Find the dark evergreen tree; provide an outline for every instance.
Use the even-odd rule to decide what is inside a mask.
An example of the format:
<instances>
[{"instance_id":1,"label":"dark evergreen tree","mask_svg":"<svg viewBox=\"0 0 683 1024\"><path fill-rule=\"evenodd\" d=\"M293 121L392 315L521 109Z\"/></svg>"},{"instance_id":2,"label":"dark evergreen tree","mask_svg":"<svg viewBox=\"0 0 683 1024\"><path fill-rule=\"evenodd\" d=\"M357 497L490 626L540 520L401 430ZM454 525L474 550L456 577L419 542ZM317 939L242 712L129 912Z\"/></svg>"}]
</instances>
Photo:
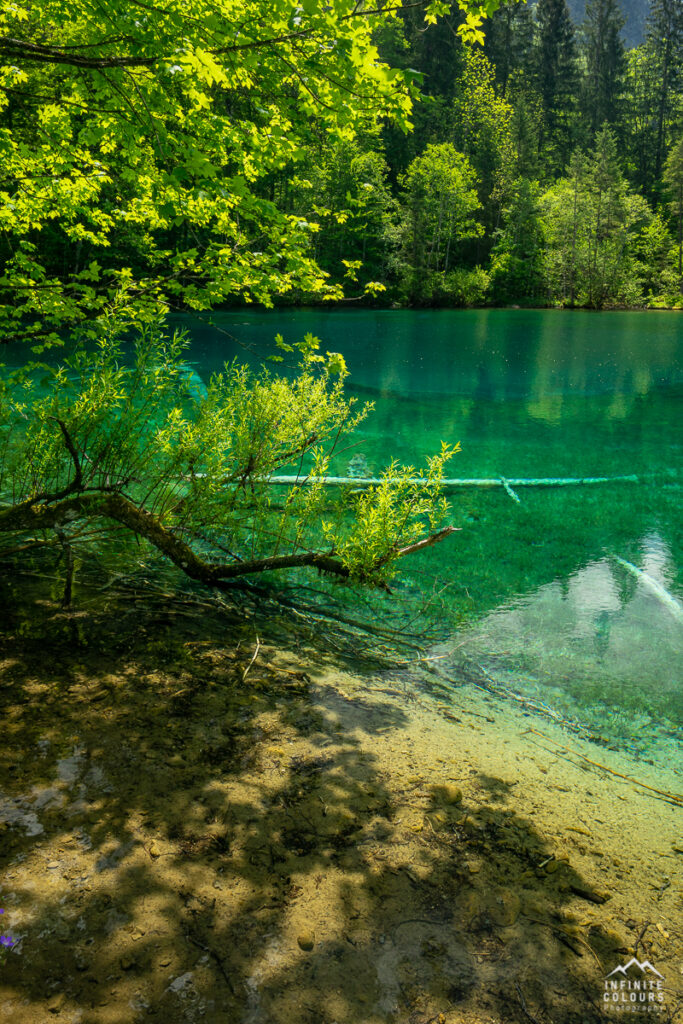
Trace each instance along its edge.
<instances>
[{"instance_id":1,"label":"dark evergreen tree","mask_svg":"<svg viewBox=\"0 0 683 1024\"><path fill-rule=\"evenodd\" d=\"M533 54L533 18L531 9L526 3L508 2L500 7L487 24L485 43L485 53L494 66L497 87L500 95L506 96L511 76L520 71L528 71Z\"/></svg>"},{"instance_id":2,"label":"dark evergreen tree","mask_svg":"<svg viewBox=\"0 0 683 1024\"><path fill-rule=\"evenodd\" d=\"M377 34L375 39L381 58L392 67L415 72L423 97L422 102L416 104L413 114L414 130L408 135L400 128L390 122L384 128L385 155L390 169L390 179L395 183L398 176L406 170L408 165L427 145L443 141L449 135L448 111L458 84L464 61L462 41L456 32L459 18L455 10L449 17L440 19L437 23L426 26L418 11L408 5L399 18L388 21Z\"/></svg>"},{"instance_id":3,"label":"dark evergreen tree","mask_svg":"<svg viewBox=\"0 0 683 1024\"><path fill-rule=\"evenodd\" d=\"M667 125L671 117L675 96L683 77L683 0L651 0L650 13L647 26L648 40L654 52L658 65L659 83L655 115L656 129L655 151L653 155L655 178L659 181L662 172L664 157L667 147Z\"/></svg>"},{"instance_id":4,"label":"dark evergreen tree","mask_svg":"<svg viewBox=\"0 0 683 1024\"><path fill-rule=\"evenodd\" d=\"M447 100L452 99L456 88L459 74L463 62L461 38L457 34L458 17L456 9L453 14L431 25L425 26L418 9L414 11L410 9L404 12L406 39L409 43L412 65L424 75L422 86L425 93L432 97L442 97Z\"/></svg>"},{"instance_id":5,"label":"dark evergreen tree","mask_svg":"<svg viewBox=\"0 0 683 1024\"><path fill-rule=\"evenodd\" d=\"M528 88L521 76L514 76L511 81L511 87L508 94L508 100L513 108L510 126L512 141L516 155L517 170L521 175L531 178L538 177L541 163L540 142L542 118L541 105L537 93Z\"/></svg>"},{"instance_id":6,"label":"dark evergreen tree","mask_svg":"<svg viewBox=\"0 0 683 1024\"><path fill-rule=\"evenodd\" d=\"M573 146L578 79L577 56L574 30L566 0L539 0L536 10L537 34L535 69L538 88L542 100L545 126L544 142L548 148L549 165L555 172L563 170Z\"/></svg>"},{"instance_id":7,"label":"dark evergreen tree","mask_svg":"<svg viewBox=\"0 0 683 1024\"><path fill-rule=\"evenodd\" d=\"M621 33L624 25L624 19L618 0L589 0L586 9L586 16L583 26L583 37L586 65L586 74L584 90L584 111L590 124L594 136L604 123L617 124L619 117L620 100L625 69L625 49Z\"/></svg>"},{"instance_id":8,"label":"dark evergreen tree","mask_svg":"<svg viewBox=\"0 0 683 1024\"><path fill-rule=\"evenodd\" d=\"M627 52L622 113L620 126L627 174L634 185L650 199L656 198L660 190L654 172L655 162L652 156L655 152L658 133L655 113L657 109L661 86L660 61L650 41Z\"/></svg>"}]
</instances>

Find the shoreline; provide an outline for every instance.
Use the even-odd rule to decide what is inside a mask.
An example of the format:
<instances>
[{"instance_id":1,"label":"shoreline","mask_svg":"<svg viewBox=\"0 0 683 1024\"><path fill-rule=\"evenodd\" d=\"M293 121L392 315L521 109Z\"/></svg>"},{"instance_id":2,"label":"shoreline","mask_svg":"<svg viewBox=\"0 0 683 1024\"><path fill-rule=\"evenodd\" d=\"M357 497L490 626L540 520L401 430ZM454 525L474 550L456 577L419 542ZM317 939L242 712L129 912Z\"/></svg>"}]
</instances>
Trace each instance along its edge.
<instances>
[{"instance_id":1,"label":"shoreline","mask_svg":"<svg viewBox=\"0 0 683 1024\"><path fill-rule=\"evenodd\" d=\"M67 614L46 608L29 639L9 638L1 657L5 685L1 900L4 928L21 940L0 971L0 1009L21 1024L42 1024L48 1019L99 1024L149 1020L170 1024L209 1020L267 1024L494 1024L550 1018L556 1024L614 1019L600 1008L605 975L634 955L649 960L665 977L666 1006L680 997L683 947L676 921L680 911L680 808L580 760L572 765L558 748L562 743L619 772L629 759L566 734L472 685L455 686L447 704L400 668L354 674L297 637L263 642L253 664L254 632L263 639L269 622L242 624L226 613L178 615L168 606L143 603ZM666 789L661 772L640 763L638 781ZM50 678L45 678L45 639L51 642ZM115 634L106 620L119 611Z\"/></svg>"},{"instance_id":2,"label":"shoreline","mask_svg":"<svg viewBox=\"0 0 683 1024\"><path fill-rule=\"evenodd\" d=\"M395 303L385 304L356 302L352 307L342 301L334 302L281 304L269 307L253 304L216 307L212 312L221 314L236 313L278 314L283 312L322 311L350 313L385 312L468 312L476 311L531 312L585 313L596 314L625 313L683 313L683 306L638 306L634 307L620 306L601 308L582 306L534 305L516 304L504 305L492 304L459 306L415 305ZM179 309L174 311L173 316L194 316L192 309Z\"/></svg>"}]
</instances>

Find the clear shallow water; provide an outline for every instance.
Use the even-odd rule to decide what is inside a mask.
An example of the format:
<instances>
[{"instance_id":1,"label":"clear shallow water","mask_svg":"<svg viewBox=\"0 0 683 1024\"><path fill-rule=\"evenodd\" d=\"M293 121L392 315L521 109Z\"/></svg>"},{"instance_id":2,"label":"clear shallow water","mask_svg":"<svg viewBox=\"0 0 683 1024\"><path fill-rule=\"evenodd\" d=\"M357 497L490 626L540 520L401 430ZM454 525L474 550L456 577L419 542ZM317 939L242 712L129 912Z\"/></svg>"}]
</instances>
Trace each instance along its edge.
<instances>
[{"instance_id":1,"label":"clear shallow water","mask_svg":"<svg viewBox=\"0 0 683 1024\"><path fill-rule=\"evenodd\" d=\"M654 727L669 733L683 726L683 539L681 501L683 474L683 318L671 313L579 313L493 310L485 311L292 311L214 316L218 330L184 320L192 335L191 362L203 377L234 356L258 362L272 351L275 332L291 343L310 330L322 339L322 350L342 351L350 369L349 390L376 407L358 434L369 471L378 473L391 456L416 466L443 441L461 441L462 452L454 458L448 475L526 477L638 474L642 482L586 488L520 489L521 505L514 504L502 491L467 490L452 496L453 521L463 529L453 541L427 551L407 567L392 601L383 601L382 613L390 622L404 606L430 598L421 618L438 626L445 661L463 645L513 688L528 692L611 739L620 738L645 750ZM342 474L347 468L348 452L333 468Z\"/></svg>"},{"instance_id":2,"label":"clear shallow water","mask_svg":"<svg viewBox=\"0 0 683 1024\"><path fill-rule=\"evenodd\" d=\"M488 673L499 687L529 696L606 740L650 756L655 750L683 768L680 746L664 751L667 742L683 739L683 534L681 508L683 464L683 317L667 313L566 313L550 311L295 311L215 314L213 328L185 316L179 323L192 334L188 361L205 380L234 356L260 365L273 352L276 332L292 343L311 330L327 350L344 352L350 370L349 391L376 408L355 435L360 444L336 458L332 471L345 475L351 456L363 455L369 473L379 473L392 457L417 466L445 440L463 445L447 472L454 477L530 477L639 475L639 483L552 489L518 488L522 504L515 504L502 490L462 489L451 496L452 521L462 532L403 564L391 598L335 587L333 594L355 617L437 634L441 670L455 678L463 655Z\"/></svg>"}]
</instances>

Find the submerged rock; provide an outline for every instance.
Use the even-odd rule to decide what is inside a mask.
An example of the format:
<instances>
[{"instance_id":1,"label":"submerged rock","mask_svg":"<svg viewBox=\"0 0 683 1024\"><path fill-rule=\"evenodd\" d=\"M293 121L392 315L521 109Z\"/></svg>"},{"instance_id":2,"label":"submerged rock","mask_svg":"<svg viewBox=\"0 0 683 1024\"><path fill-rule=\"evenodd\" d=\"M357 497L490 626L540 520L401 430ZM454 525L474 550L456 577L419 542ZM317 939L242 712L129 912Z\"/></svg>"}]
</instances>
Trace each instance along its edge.
<instances>
[{"instance_id":1,"label":"submerged rock","mask_svg":"<svg viewBox=\"0 0 683 1024\"><path fill-rule=\"evenodd\" d=\"M315 939L314 933L310 930L306 929L297 936L297 942L301 950L308 952L314 949Z\"/></svg>"},{"instance_id":2,"label":"submerged rock","mask_svg":"<svg viewBox=\"0 0 683 1024\"><path fill-rule=\"evenodd\" d=\"M462 799L462 792L460 788L448 783L432 787L432 794L435 802L442 805L449 806L461 803Z\"/></svg>"},{"instance_id":3,"label":"submerged rock","mask_svg":"<svg viewBox=\"0 0 683 1024\"><path fill-rule=\"evenodd\" d=\"M49 1012L56 1015L60 1013L66 1001L66 997L64 992L59 992L50 998L47 1004L47 1008Z\"/></svg>"},{"instance_id":4,"label":"submerged rock","mask_svg":"<svg viewBox=\"0 0 683 1024\"><path fill-rule=\"evenodd\" d=\"M360 453L356 453L349 461L347 469L347 476L355 478L367 478L372 475L366 457Z\"/></svg>"}]
</instances>

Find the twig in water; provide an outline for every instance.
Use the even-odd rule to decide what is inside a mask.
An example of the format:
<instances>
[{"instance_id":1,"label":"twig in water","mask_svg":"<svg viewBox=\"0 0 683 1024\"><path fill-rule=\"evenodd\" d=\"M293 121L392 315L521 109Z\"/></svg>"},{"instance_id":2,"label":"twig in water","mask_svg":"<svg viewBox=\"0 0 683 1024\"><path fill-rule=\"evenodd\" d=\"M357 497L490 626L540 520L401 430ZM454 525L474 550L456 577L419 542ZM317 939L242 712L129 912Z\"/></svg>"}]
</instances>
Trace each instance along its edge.
<instances>
[{"instance_id":1,"label":"twig in water","mask_svg":"<svg viewBox=\"0 0 683 1024\"><path fill-rule=\"evenodd\" d=\"M234 983L232 979L229 975L218 953L212 947L201 942L190 933L186 932L186 938L195 945L213 958L217 965L232 994L235 995L236 991Z\"/></svg>"},{"instance_id":2,"label":"twig in water","mask_svg":"<svg viewBox=\"0 0 683 1024\"><path fill-rule=\"evenodd\" d=\"M248 665L244 671L242 675L242 683L246 680L247 675L254 663L259 653L261 646L260 640L257 634L256 639L256 646L252 657Z\"/></svg>"},{"instance_id":3,"label":"twig in water","mask_svg":"<svg viewBox=\"0 0 683 1024\"><path fill-rule=\"evenodd\" d=\"M550 929L560 941L567 939L581 944L589 951L602 971L605 970L597 954L586 940L579 936L562 928L554 923L526 916L528 921ZM580 956L575 949L571 950Z\"/></svg>"},{"instance_id":4,"label":"twig in water","mask_svg":"<svg viewBox=\"0 0 683 1024\"><path fill-rule=\"evenodd\" d=\"M612 776L630 783L656 794L676 806L683 806L683 798L675 794L662 790L641 782L633 776L622 774L598 762L592 760L580 752L558 743L551 737L532 727L531 727L525 731L540 736L545 740L555 745L558 749L554 753L563 750L583 760L586 764L604 771Z\"/></svg>"},{"instance_id":5,"label":"twig in water","mask_svg":"<svg viewBox=\"0 0 683 1024\"><path fill-rule=\"evenodd\" d=\"M638 957L639 946L643 943L643 950L646 951L643 941L645 934L651 923L647 921L642 928L634 944L634 956Z\"/></svg>"},{"instance_id":6,"label":"twig in water","mask_svg":"<svg viewBox=\"0 0 683 1024\"><path fill-rule=\"evenodd\" d=\"M518 996L518 1000L520 1007L527 1018L533 1024L540 1024L537 1018L530 1014L527 1008L525 999L520 986L516 981L515 988Z\"/></svg>"}]
</instances>

